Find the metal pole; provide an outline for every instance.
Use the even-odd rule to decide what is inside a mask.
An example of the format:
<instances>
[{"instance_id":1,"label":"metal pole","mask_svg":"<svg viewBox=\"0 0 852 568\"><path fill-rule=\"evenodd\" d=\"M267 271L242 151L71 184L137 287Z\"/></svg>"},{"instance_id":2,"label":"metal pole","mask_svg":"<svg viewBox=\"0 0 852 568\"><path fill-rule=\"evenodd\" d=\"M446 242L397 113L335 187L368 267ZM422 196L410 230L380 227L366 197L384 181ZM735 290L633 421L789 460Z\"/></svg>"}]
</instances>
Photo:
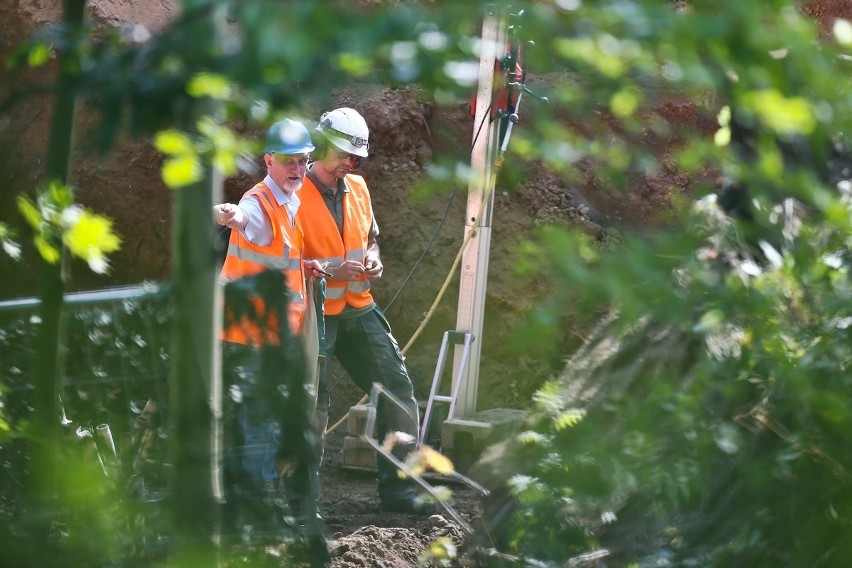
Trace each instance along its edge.
<instances>
[{"instance_id":1,"label":"metal pole","mask_svg":"<svg viewBox=\"0 0 852 568\"><path fill-rule=\"evenodd\" d=\"M456 408L457 416L467 416L476 412L476 406L490 245L495 179L494 165L499 135L499 121L491 121L495 64L505 53L506 14L497 14L493 7L485 17L482 30L482 44L479 68L479 81L476 103L471 160L471 175L469 183L465 227L465 237L471 231L475 231L463 254L456 330L473 333L474 338L465 372L461 374L463 347L457 345L454 353L453 386L455 391L457 381L461 382Z\"/></svg>"}]
</instances>

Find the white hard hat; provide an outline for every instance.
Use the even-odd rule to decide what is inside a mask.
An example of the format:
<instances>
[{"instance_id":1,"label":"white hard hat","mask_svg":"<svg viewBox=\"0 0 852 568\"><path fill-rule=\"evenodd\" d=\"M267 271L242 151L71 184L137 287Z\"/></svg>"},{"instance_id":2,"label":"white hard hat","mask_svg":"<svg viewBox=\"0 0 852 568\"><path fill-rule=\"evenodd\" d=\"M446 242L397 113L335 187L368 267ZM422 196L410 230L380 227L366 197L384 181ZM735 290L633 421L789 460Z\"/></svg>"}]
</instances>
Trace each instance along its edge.
<instances>
[{"instance_id":1,"label":"white hard hat","mask_svg":"<svg viewBox=\"0 0 852 568\"><path fill-rule=\"evenodd\" d=\"M368 144L369 130L363 117L354 109L343 107L324 113L321 117L316 130L323 134L328 141L341 150L350 154L362 157L368 157Z\"/></svg>"}]
</instances>

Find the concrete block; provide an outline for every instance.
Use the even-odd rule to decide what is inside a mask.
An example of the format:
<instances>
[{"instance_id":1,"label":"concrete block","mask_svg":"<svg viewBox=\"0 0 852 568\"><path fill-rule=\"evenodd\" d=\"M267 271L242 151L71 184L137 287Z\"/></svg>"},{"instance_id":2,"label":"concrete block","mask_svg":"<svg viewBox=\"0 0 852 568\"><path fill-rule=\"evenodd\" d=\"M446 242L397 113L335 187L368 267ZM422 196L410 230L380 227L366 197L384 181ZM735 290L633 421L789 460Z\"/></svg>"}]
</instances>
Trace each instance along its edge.
<instances>
[{"instance_id":1,"label":"concrete block","mask_svg":"<svg viewBox=\"0 0 852 568\"><path fill-rule=\"evenodd\" d=\"M444 422L442 428L442 450L449 456L457 470L465 472L487 446L502 440L511 435L520 425L526 417L526 411L514 409L489 409L469 416L452 418Z\"/></svg>"},{"instance_id":2,"label":"concrete block","mask_svg":"<svg viewBox=\"0 0 852 568\"><path fill-rule=\"evenodd\" d=\"M369 404L360 404L351 407L348 414L347 425L347 431L348 435L357 437L365 434L366 423L369 417L375 414L375 408ZM373 422L374 426L373 430L370 434L371 437L376 438L375 419Z\"/></svg>"},{"instance_id":3,"label":"concrete block","mask_svg":"<svg viewBox=\"0 0 852 568\"><path fill-rule=\"evenodd\" d=\"M352 436L345 436L343 441L342 454L342 466L347 468L354 469L372 471L376 471L376 451L371 445L360 437Z\"/></svg>"}]
</instances>

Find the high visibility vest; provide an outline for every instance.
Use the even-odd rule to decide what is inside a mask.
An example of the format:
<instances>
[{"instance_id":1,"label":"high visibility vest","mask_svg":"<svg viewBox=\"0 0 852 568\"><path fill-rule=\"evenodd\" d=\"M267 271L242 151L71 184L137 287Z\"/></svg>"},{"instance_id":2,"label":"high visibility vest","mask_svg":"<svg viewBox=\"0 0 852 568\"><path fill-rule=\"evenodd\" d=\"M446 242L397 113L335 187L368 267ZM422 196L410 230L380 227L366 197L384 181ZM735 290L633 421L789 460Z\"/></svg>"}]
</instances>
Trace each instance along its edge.
<instances>
[{"instance_id":1,"label":"high visibility vest","mask_svg":"<svg viewBox=\"0 0 852 568\"><path fill-rule=\"evenodd\" d=\"M305 311L305 287L301 253L303 245L303 232L297 219L294 227L291 223L285 207L279 206L271 190L262 182L247 192L245 196L256 196L271 222L273 233L270 245L260 246L250 243L239 230L232 230L226 255L220 276L221 280L225 282L257 274L265 270L282 270L289 293L288 316L290 329L293 334L299 334ZM222 336L223 340L254 346L280 344L276 313L267 314L261 298L253 298L252 301L260 318L266 320L262 327L244 315L237 321L232 313L225 311L225 327Z\"/></svg>"},{"instance_id":2,"label":"high visibility vest","mask_svg":"<svg viewBox=\"0 0 852 568\"><path fill-rule=\"evenodd\" d=\"M297 214L305 228L303 255L307 258L327 262L333 267L341 264L346 260L364 261L372 222L372 209L370 196L363 177L351 174L343 178L348 190L343 199L343 236L339 232L338 227L321 194L309 177L305 178L299 194L301 205ZM344 281L328 280L324 305L325 315L338 315L347 304L355 308L367 307L373 300L369 280L362 274L357 281Z\"/></svg>"}]
</instances>

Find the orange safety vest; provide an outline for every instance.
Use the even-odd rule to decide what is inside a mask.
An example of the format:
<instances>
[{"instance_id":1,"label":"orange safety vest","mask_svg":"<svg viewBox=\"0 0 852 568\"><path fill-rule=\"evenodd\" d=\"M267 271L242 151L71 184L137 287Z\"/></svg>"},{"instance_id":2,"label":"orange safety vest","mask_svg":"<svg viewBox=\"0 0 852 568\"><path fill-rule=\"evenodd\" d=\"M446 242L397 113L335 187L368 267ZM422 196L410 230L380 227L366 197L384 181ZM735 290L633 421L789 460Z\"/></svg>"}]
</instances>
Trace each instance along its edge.
<instances>
[{"instance_id":1,"label":"orange safety vest","mask_svg":"<svg viewBox=\"0 0 852 568\"><path fill-rule=\"evenodd\" d=\"M272 224L273 236L270 245L260 246L250 243L239 230L232 230L227 253L220 276L225 282L253 275L266 270L281 270L284 274L289 294L288 317L291 332L299 334L305 311L305 287L301 253L303 246L303 231L297 218L294 228L285 208L279 205L272 192L263 181L247 192L245 196L256 196ZM252 298L258 315L267 320L263 329L244 315L239 321L232 321L234 316L226 311L226 323L222 336L224 340L258 347L263 344L280 345L277 328L277 318L275 313L266 315L261 298Z\"/></svg>"},{"instance_id":2,"label":"orange safety vest","mask_svg":"<svg viewBox=\"0 0 852 568\"><path fill-rule=\"evenodd\" d=\"M299 194L301 205L297 215L308 229L305 233L303 251L305 258L328 262L330 266L339 266L346 260L364 261L372 222L372 209L370 196L363 177L349 173L343 180L348 190L343 199L343 233L342 238L335 221L322 196L310 178L306 177ZM325 315L338 315L347 304L355 308L367 307L373 300L370 288L370 281L362 274L357 281L342 281L328 280L324 305Z\"/></svg>"}]
</instances>

